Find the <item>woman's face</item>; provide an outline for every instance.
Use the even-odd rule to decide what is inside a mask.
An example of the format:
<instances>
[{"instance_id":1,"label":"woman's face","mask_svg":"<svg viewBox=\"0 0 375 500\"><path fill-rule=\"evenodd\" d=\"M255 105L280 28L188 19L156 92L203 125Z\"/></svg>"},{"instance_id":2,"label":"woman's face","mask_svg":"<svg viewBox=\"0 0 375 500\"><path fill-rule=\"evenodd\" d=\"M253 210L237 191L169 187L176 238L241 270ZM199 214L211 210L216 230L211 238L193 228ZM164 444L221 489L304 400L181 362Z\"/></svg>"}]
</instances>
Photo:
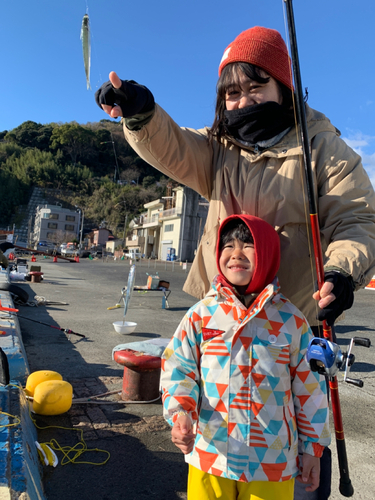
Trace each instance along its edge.
<instances>
[{"instance_id":1,"label":"woman's face","mask_svg":"<svg viewBox=\"0 0 375 500\"><path fill-rule=\"evenodd\" d=\"M226 107L227 110L232 110L241 109L246 107L271 101L282 104L282 99L281 92L276 80L263 70L260 70L260 75L264 78L269 77L269 81L265 83L260 83L251 79L242 72L239 75L239 83L231 85L226 89L225 97Z\"/></svg>"}]
</instances>

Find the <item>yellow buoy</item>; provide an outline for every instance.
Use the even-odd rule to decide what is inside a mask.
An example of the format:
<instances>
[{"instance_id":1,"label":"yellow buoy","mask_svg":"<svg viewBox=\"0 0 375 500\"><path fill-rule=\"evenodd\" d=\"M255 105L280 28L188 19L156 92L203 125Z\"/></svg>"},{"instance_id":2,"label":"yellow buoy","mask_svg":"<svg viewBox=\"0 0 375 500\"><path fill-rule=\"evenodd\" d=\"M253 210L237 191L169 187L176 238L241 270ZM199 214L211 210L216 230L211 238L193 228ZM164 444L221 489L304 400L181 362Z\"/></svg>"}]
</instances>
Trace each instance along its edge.
<instances>
[{"instance_id":1,"label":"yellow buoy","mask_svg":"<svg viewBox=\"0 0 375 500\"><path fill-rule=\"evenodd\" d=\"M27 378L26 386L25 390L27 395L33 397L36 386L42 382L50 380L62 380L63 378L59 373L54 371L48 370L39 370L41 371L36 371L29 375L28 380Z\"/></svg>"},{"instance_id":2,"label":"yellow buoy","mask_svg":"<svg viewBox=\"0 0 375 500\"><path fill-rule=\"evenodd\" d=\"M64 413L69 410L72 404L73 389L70 383L62 380L48 380L37 385L34 392L33 410L36 414L43 415L58 415Z\"/></svg>"}]
</instances>

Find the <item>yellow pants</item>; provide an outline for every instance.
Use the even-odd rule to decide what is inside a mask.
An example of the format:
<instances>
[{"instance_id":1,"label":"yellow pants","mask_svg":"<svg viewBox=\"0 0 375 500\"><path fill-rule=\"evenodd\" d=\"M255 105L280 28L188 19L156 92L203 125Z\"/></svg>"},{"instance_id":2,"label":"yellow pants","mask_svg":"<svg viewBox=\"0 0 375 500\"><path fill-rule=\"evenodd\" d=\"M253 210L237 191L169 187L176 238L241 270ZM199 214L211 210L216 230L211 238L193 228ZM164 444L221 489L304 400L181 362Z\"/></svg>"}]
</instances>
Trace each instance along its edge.
<instances>
[{"instance_id":1,"label":"yellow pants","mask_svg":"<svg viewBox=\"0 0 375 500\"><path fill-rule=\"evenodd\" d=\"M282 482L256 481L246 483L215 476L201 471L193 466L189 465L187 500L216 500L214 499L228 500L293 500L294 490L294 479Z\"/></svg>"}]
</instances>

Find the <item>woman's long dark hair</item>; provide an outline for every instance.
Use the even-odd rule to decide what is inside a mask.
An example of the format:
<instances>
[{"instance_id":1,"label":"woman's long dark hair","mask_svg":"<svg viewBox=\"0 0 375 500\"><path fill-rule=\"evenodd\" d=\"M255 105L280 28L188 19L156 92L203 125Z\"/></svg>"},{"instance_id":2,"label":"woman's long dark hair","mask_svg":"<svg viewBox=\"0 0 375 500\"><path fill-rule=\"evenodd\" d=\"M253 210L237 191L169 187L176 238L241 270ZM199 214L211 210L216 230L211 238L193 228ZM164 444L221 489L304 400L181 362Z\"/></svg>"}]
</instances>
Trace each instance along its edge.
<instances>
[{"instance_id":1,"label":"woman's long dark hair","mask_svg":"<svg viewBox=\"0 0 375 500\"><path fill-rule=\"evenodd\" d=\"M225 66L217 83L217 95L215 111L215 118L212 126L208 133L208 139L211 143L214 137L220 144L225 135L225 131L223 122L224 118L224 112L226 109L226 102L225 98L227 89L232 85L236 85L240 86L240 75L242 73L249 78L259 83L267 83L270 79L270 77L262 77L261 74L262 69L249 63L239 62L235 62ZM293 98L292 91L276 79L282 98L282 106L289 110L293 108Z\"/></svg>"}]
</instances>

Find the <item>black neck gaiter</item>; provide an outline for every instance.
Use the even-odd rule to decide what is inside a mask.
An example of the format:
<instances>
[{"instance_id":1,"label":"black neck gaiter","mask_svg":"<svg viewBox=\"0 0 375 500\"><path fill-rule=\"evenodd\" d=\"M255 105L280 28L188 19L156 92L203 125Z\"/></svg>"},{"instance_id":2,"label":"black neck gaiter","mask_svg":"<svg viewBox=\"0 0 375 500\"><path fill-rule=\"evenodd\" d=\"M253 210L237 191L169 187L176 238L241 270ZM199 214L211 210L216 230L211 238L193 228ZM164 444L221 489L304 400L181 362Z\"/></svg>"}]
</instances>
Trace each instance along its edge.
<instances>
[{"instance_id":1,"label":"black neck gaiter","mask_svg":"<svg viewBox=\"0 0 375 500\"><path fill-rule=\"evenodd\" d=\"M261 141L266 141L276 136L294 124L294 118L292 113L283 106L273 101L263 103L250 106L245 108L228 111L224 110L224 128L229 135L238 140L254 145Z\"/></svg>"}]
</instances>

